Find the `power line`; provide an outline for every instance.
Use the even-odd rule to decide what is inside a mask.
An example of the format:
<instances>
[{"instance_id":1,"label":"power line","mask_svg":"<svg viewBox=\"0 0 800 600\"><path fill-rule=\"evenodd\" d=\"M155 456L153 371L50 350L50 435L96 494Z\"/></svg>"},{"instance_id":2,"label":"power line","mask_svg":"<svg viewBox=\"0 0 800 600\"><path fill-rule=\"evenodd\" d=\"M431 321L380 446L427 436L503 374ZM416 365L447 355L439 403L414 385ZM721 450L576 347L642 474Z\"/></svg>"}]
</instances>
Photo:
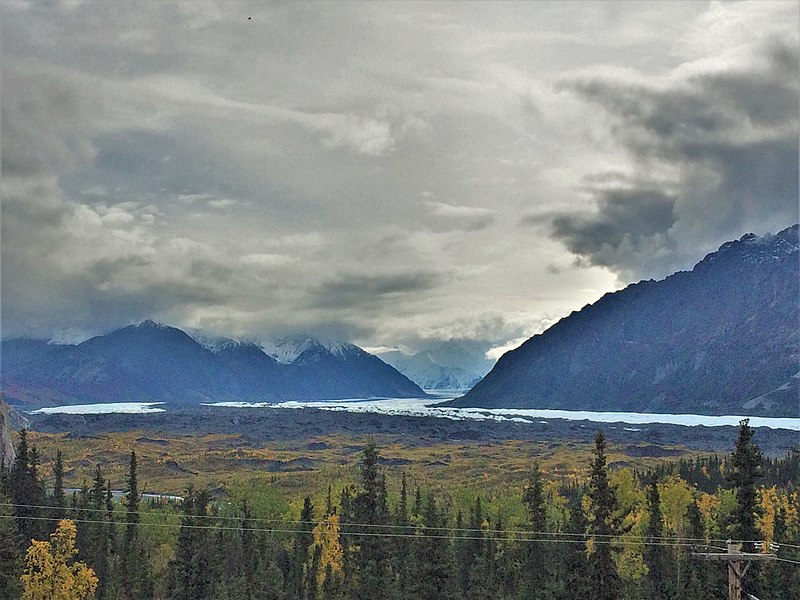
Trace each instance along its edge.
<instances>
[{"instance_id":1,"label":"power line","mask_svg":"<svg viewBox=\"0 0 800 600\"><path fill-rule=\"evenodd\" d=\"M481 536L459 536L458 540L487 540L529 543L564 543L585 544L591 537L583 539L538 538L509 536L506 531L488 530ZM182 523L140 523L136 526L148 527L179 528L202 530L277 533L298 533L296 529L265 528L251 527L237 527L210 525L194 525ZM426 534L424 527L421 532L407 533L374 532L344 531L340 530L341 534L359 537L366 537L450 539L454 536L434 534ZM662 542L640 542L622 538L615 540L591 540L596 544L646 545L651 546L678 547L696 547L697 544L674 542L670 543ZM111 524L108 520L77 519L68 519L76 523L93 524ZM27 516L19 518L26 520L45 521L49 522L60 521L60 518ZM0 518L10 519L17 518L12 515L0 515ZM718 549L714 545L705 547ZM439 528L426 528L433 531ZM350 525L344 522L343 526Z\"/></svg>"},{"instance_id":2,"label":"power line","mask_svg":"<svg viewBox=\"0 0 800 600\"><path fill-rule=\"evenodd\" d=\"M319 521L311 521L280 519L273 519L217 515L175 515L182 518L227 520L294 525L317 525ZM555 537L559 536L581 538L577 541L600 537L614 539L621 537L611 534L592 534L565 532L557 532L526 530L503 530L507 534L549 536ZM651 536L627 535L623 536L627 540L655 540L673 542L687 542L683 545L707 545L711 543L723 543L727 540L710 538L679 538L668 536ZM6 503L0 503L0 506L10 507L102 513L108 513L106 508L57 507L49 506ZM352 522L341 522L342 526L410 530L416 530L417 525L376 524ZM431 527L426 529L447 532L480 533L487 531L481 528ZM135 511L129 514L143 515L158 514L153 512ZM469 539L462 536L457 536L461 539Z\"/></svg>"}]
</instances>

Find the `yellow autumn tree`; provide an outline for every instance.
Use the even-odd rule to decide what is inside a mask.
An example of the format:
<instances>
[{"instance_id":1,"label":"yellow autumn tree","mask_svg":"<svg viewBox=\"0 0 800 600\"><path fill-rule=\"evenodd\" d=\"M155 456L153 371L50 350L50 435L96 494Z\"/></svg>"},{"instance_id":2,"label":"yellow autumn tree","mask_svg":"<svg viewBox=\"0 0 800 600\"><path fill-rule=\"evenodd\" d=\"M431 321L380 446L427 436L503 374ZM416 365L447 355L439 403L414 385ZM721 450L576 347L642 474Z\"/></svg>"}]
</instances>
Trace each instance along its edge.
<instances>
[{"instance_id":1,"label":"yellow autumn tree","mask_svg":"<svg viewBox=\"0 0 800 600\"><path fill-rule=\"evenodd\" d=\"M24 572L21 578L23 589L22 600L89 600L93 598L99 581L92 568L80 562L72 562L77 550L75 545L76 527L73 521L65 519L60 521L49 542L33 540L26 554Z\"/></svg>"},{"instance_id":2,"label":"yellow autumn tree","mask_svg":"<svg viewBox=\"0 0 800 600\"><path fill-rule=\"evenodd\" d=\"M692 494L691 489L687 483L679 477L675 476L671 476L663 483L658 486L661 503L661 509L667 530L679 537L683 536L687 520L688 508L692 501Z\"/></svg>"},{"instance_id":3,"label":"yellow autumn tree","mask_svg":"<svg viewBox=\"0 0 800 600\"><path fill-rule=\"evenodd\" d=\"M330 565L332 575L339 577L342 571L343 551L339 540L340 536L340 516L334 513L327 516L313 529L314 542L321 548L321 554L319 568L317 575L317 583L321 586L325 577L327 566Z\"/></svg>"}]
</instances>

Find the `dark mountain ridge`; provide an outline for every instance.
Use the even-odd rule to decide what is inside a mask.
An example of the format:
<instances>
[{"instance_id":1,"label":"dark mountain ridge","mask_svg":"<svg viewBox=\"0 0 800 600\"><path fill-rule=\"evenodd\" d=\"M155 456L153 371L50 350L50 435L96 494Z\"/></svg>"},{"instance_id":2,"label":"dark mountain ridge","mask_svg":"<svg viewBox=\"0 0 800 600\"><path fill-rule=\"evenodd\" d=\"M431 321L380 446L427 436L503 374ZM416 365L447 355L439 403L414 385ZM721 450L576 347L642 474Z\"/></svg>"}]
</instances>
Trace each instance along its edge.
<instances>
[{"instance_id":1,"label":"dark mountain ridge","mask_svg":"<svg viewBox=\"0 0 800 600\"><path fill-rule=\"evenodd\" d=\"M469 393L449 403L457 406L538 408L779 416L800 416L800 309L798 225L794 225L775 235L760 237L750 234L722 246L699 262L691 272L678 272L660 281L643 281L614 292L572 314L500 358L495 367Z\"/></svg>"},{"instance_id":2,"label":"dark mountain ridge","mask_svg":"<svg viewBox=\"0 0 800 600\"><path fill-rule=\"evenodd\" d=\"M21 339L3 341L0 384L8 402L19 405L48 405L127 401L189 403L236 401L320 400L357 397L425 397L423 391L393 368L354 345L340 343L334 352L322 343L308 342L301 353L286 363L279 362L254 343L229 340L216 346L207 347L177 328L147 321L72 345L53 344L46 341Z\"/></svg>"}]
</instances>

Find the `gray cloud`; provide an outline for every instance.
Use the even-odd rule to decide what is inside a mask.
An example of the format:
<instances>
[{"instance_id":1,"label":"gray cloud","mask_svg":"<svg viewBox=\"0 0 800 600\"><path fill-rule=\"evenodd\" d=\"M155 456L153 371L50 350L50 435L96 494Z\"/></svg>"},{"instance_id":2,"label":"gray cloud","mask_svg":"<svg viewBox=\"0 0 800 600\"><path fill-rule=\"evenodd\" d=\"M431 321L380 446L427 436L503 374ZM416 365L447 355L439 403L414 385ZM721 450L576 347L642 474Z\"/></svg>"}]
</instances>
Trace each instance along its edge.
<instances>
[{"instance_id":1,"label":"gray cloud","mask_svg":"<svg viewBox=\"0 0 800 600\"><path fill-rule=\"evenodd\" d=\"M445 279L441 273L420 270L390 274L360 274L344 273L322 283L313 293L314 298L312 305L318 308L362 308L392 301L409 294L417 294L433 289Z\"/></svg>"},{"instance_id":2,"label":"gray cloud","mask_svg":"<svg viewBox=\"0 0 800 600\"><path fill-rule=\"evenodd\" d=\"M443 202L426 201L426 205L430 212L433 221L432 225L436 228L440 228L444 230L453 230L476 231L484 229L492 225L496 218L489 209L464 206Z\"/></svg>"},{"instance_id":3,"label":"gray cloud","mask_svg":"<svg viewBox=\"0 0 800 600\"><path fill-rule=\"evenodd\" d=\"M797 6L792 4L629 3L611 6L570 3L480 4L189 2L8 2L0 3L2 55L2 335L89 335L147 317L237 335L319 331L376 346L454 338L490 339L499 346L592 301L628 277L661 275L749 228L757 232L780 229L796 218Z\"/></svg>"},{"instance_id":4,"label":"gray cloud","mask_svg":"<svg viewBox=\"0 0 800 600\"><path fill-rule=\"evenodd\" d=\"M579 215L567 214L555 217L552 222L553 234L556 238L564 241L571 252L580 257L591 257L592 264L614 269L635 267L639 269L651 268L659 253L674 250L674 246L664 235L675 223L675 199L657 190L617 190L598 192L597 214Z\"/></svg>"},{"instance_id":5,"label":"gray cloud","mask_svg":"<svg viewBox=\"0 0 800 600\"><path fill-rule=\"evenodd\" d=\"M552 235L588 264L607 267L620 274L622 280L668 273L687 264L711 244L729 239L752 227L762 234L767 227L777 229L798 219L798 47L774 41L759 50L762 56L751 70L710 70L672 81L669 85L630 85L621 81L595 77L572 82L573 89L590 102L598 104L617 119L611 134L627 150L633 162L634 176L601 173L584 180L594 199L594 211L588 214L565 212L552 219Z\"/></svg>"}]
</instances>

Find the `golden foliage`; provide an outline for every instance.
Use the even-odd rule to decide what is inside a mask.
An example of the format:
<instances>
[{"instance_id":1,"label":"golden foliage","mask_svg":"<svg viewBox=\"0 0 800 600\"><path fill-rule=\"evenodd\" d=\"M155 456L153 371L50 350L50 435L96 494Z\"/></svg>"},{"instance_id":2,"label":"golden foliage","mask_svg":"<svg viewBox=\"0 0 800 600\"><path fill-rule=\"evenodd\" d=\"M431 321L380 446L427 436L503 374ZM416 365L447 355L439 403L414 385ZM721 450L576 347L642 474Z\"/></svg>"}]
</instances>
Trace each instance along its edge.
<instances>
[{"instance_id":1,"label":"golden foliage","mask_svg":"<svg viewBox=\"0 0 800 600\"><path fill-rule=\"evenodd\" d=\"M25 558L25 569L21 579L23 586L23 600L88 600L94 597L98 580L93 570L80 561L70 564L77 551L75 544L76 527L73 521L65 519L60 521L55 532L50 537L50 542L33 540Z\"/></svg>"},{"instance_id":2,"label":"golden foliage","mask_svg":"<svg viewBox=\"0 0 800 600\"><path fill-rule=\"evenodd\" d=\"M684 480L677 476L673 475L668 478L664 483L659 485L659 492L661 503L661 510L663 514L664 521L668 531L680 537L684 534L684 530L687 519L688 508L692 501L692 492L690 487Z\"/></svg>"},{"instance_id":3,"label":"golden foliage","mask_svg":"<svg viewBox=\"0 0 800 600\"><path fill-rule=\"evenodd\" d=\"M719 497L713 494L705 493L701 493L697 501L698 508L703 518L704 524L704 529L707 531L711 531L711 525L716 522L717 513L720 507L720 501Z\"/></svg>"},{"instance_id":4,"label":"golden foliage","mask_svg":"<svg viewBox=\"0 0 800 600\"><path fill-rule=\"evenodd\" d=\"M332 514L325 517L313 530L314 541L321 549L321 556L317 578L317 583L321 586L325 577L327 566L330 565L332 574L337 577L341 575L343 558L343 551L339 540L340 536L340 517L336 514Z\"/></svg>"}]
</instances>

